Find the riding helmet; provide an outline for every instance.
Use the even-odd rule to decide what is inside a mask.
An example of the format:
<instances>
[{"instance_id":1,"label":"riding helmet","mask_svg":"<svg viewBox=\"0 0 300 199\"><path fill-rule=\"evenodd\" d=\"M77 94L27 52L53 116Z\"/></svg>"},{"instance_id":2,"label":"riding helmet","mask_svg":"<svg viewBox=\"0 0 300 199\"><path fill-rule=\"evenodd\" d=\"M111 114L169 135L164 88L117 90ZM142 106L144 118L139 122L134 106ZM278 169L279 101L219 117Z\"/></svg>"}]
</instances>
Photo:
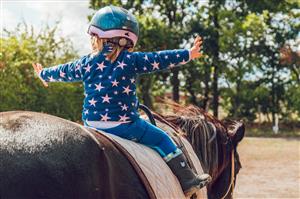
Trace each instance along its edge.
<instances>
[{"instance_id":1,"label":"riding helmet","mask_svg":"<svg viewBox=\"0 0 300 199\"><path fill-rule=\"evenodd\" d=\"M110 5L102 8L96 12L92 18L87 32L91 35L96 35L100 38L105 38L112 42L117 42L119 46L123 46L127 48L131 48L135 46L138 39L139 33L139 28L138 23L135 17L125 9L120 7Z\"/></svg>"}]
</instances>

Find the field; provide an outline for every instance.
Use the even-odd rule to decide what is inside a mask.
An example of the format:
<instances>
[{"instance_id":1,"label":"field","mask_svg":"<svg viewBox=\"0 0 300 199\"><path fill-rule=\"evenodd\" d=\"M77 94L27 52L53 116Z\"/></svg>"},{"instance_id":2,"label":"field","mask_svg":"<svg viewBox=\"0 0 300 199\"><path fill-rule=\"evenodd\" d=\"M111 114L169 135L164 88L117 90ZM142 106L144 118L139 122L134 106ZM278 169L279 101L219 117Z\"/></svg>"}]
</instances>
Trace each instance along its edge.
<instances>
[{"instance_id":1,"label":"field","mask_svg":"<svg viewBox=\"0 0 300 199\"><path fill-rule=\"evenodd\" d=\"M237 179L237 184L235 189L234 198L300 198L300 139L296 138L252 138L246 137L241 143L238 148L243 168L241 169Z\"/></svg>"}]
</instances>

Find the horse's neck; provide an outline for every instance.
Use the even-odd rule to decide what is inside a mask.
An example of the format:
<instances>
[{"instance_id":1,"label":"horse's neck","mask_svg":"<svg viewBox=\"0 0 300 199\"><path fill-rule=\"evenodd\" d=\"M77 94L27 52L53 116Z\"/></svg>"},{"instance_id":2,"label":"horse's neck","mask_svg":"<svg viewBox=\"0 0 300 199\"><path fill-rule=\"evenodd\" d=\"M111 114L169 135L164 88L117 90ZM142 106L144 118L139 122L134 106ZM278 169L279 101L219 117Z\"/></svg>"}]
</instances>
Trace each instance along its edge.
<instances>
[{"instance_id":1,"label":"horse's neck","mask_svg":"<svg viewBox=\"0 0 300 199\"><path fill-rule=\"evenodd\" d=\"M228 164L228 160L226 160L227 156L227 147L226 140L224 143L224 129L216 128L213 123L207 121L202 119L198 119L200 120L188 121L184 122L180 127L187 133L187 137L194 149L200 161L205 172L209 172L212 177L216 179L223 171Z\"/></svg>"}]
</instances>

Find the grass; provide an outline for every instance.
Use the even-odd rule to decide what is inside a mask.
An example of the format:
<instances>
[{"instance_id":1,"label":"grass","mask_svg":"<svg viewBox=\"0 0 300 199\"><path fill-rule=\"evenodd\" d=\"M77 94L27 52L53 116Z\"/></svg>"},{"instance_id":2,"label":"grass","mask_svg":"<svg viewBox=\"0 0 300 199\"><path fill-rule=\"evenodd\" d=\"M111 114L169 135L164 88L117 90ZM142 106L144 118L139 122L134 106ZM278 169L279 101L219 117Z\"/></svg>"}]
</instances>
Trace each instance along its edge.
<instances>
[{"instance_id":1,"label":"grass","mask_svg":"<svg viewBox=\"0 0 300 199\"><path fill-rule=\"evenodd\" d=\"M279 124L279 131L276 135L273 131L272 128L272 124L268 123L260 123L262 124L254 123L245 123L246 127L246 136L251 137L284 137L282 138L291 137L300 138L300 127L299 123L295 122L291 122L289 123L283 123Z\"/></svg>"},{"instance_id":2,"label":"grass","mask_svg":"<svg viewBox=\"0 0 300 199\"><path fill-rule=\"evenodd\" d=\"M247 125L246 127L246 136L251 137L293 137L300 138L300 129L292 129L294 130L286 129L279 129L279 130L278 134L275 134L272 130L271 128L254 128L256 127L251 128L247 128Z\"/></svg>"}]
</instances>

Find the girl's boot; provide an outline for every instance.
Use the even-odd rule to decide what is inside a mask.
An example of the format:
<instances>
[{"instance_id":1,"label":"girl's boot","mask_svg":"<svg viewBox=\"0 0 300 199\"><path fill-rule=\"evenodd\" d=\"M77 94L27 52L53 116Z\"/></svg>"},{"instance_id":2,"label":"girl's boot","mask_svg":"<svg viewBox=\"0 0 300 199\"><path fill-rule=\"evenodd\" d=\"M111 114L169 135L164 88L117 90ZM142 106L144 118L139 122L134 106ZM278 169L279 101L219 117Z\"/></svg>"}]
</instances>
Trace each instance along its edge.
<instances>
[{"instance_id":1,"label":"girl's boot","mask_svg":"<svg viewBox=\"0 0 300 199\"><path fill-rule=\"evenodd\" d=\"M186 197L190 197L200 189L208 184L211 180L211 179L210 175L206 174L199 175L195 174L188 164L186 158L182 152L180 155L178 155L167 162L167 164L178 179L180 183L184 193Z\"/></svg>"}]
</instances>

